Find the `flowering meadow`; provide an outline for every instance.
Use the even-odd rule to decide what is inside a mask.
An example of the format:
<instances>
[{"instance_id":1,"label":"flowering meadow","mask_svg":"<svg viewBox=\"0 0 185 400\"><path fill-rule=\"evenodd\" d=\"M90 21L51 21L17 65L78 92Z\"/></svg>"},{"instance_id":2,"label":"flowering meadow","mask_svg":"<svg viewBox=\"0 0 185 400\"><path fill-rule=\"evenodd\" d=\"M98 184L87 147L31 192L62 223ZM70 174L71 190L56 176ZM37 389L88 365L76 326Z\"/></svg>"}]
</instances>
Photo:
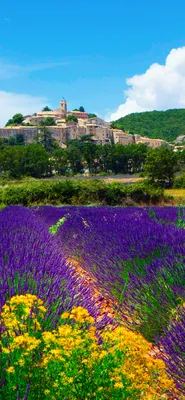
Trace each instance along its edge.
<instances>
[{"instance_id":1,"label":"flowering meadow","mask_svg":"<svg viewBox=\"0 0 185 400\"><path fill-rule=\"evenodd\" d=\"M0 308L1 314L0 335L0 399L20 400L45 399L85 399L183 399L185 394L185 231L184 227L185 213L183 209L172 207L160 208L156 207L148 208L80 207L58 207L46 206L29 209L18 206L10 206L0 211Z\"/></svg>"}]
</instances>

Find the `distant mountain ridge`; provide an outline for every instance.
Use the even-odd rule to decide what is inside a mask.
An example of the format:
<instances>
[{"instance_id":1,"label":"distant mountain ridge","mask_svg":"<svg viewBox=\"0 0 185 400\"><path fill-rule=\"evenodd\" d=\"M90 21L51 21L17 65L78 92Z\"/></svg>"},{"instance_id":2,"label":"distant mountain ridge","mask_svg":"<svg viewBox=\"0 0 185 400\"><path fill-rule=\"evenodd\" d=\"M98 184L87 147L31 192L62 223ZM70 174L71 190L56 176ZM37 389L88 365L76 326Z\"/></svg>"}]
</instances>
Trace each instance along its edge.
<instances>
[{"instance_id":1,"label":"distant mountain ridge","mask_svg":"<svg viewBox=\"0 0 185 400\"><path fill-rule=\"evenodd\" d=\"M133 113L112 122L111 125L112 127L120 129L127 131L132 134L138 134L151 138L158 138L170 142L174 141L177 137L181 135L185 135L185 109L171 109L166 111L150 111L138 113Z\"/></svg>"}]
</instances>

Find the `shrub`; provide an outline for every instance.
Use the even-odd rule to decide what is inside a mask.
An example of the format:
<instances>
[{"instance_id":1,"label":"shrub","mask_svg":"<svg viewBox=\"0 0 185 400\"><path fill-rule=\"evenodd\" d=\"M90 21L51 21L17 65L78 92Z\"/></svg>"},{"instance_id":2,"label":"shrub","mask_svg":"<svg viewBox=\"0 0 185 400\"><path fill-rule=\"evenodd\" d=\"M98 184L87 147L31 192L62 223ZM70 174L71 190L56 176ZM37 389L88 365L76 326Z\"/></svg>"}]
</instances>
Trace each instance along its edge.
<instances>
[{"instance_id":1,"label":"shrub","mask_svg":"<svg viewBox=\"0 0 185 400\"><path fill-rule=\"evenodd\" d=\"M122 327L118 327L113 331L107 330L100 336L101 344L98 342L94 320L83 307L75 307L69 312L64 312L57 328L53 331L43 330L43 322L46 311L42 300L31 294L12 297L4 306L1 316L1 339L0 343L1 351L0 392L1 398L24 399L34 400L39 399L80 399L116 399L161 399L163 394L175 389L174 382L166 376L165 365L162 360L152 358L149 354L152 346L138 334L132 333Z\"/></svg>"},{"instance_id":2,"label":"shrub","mask_svg":"<svg viewBox=\"0 0 185 400\"><path fill-rule=\"evenodd\" d=\"M138 203L143 202L148 203L152 202L157 203L163 198L163 189L146 183L140 183L129 185L114 182L107 185L104 181L97 180L89 181L81 181L67 180L58 182L47 181L23 183L18 185L9 185L8 187L1 189L0 201L6 205L17 204L28 206L34 204L45 203L56 204L71 204L86 205L91 204L106 205L112 205L112 206L125 204L126 201L131 199L131 205L134 202Z\"/></svg>"},{"instance_id":3,"label":"shrub","mask_svg":"<svg viewBox=\"0 0 185 400\"><path fill-rule=\"evenodd\" d=\"M175 188L185 188L185 174L184 174L179 177L175 179L173 186Z\"/></svg>"}]
</instances>

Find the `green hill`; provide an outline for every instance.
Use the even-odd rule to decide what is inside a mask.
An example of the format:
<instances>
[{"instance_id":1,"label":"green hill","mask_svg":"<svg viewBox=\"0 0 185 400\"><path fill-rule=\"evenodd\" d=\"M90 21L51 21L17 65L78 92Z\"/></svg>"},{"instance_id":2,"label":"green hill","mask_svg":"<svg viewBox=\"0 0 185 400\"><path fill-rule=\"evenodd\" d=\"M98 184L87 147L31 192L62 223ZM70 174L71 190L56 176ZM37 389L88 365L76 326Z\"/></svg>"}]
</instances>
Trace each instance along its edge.
<instances>
[{"instance_id":1,"label":"green hill","mask_svg":"<svg viewBox=\"0 0 185 400\"><path fill-rule=\"evenodd\" d=\"M161 111L156 111L137 113L133 113L117 120L112 122L112 127L120 129L127 131L132 134L139 134L142 136L146 136L150 138L158 138L163 139L170 142L175 140L179 135L185 135L185 109L171 109L173 110Z\"/></svg>"}]
</instances>

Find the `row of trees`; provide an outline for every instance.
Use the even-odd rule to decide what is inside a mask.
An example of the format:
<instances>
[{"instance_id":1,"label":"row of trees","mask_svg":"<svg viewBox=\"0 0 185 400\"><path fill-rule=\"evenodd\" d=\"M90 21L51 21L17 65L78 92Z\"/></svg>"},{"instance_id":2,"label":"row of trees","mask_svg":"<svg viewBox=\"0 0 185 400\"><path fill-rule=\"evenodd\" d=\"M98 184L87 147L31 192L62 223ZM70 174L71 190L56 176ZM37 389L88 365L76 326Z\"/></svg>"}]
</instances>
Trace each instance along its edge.
<instances>
[{"instance_id":1,"label":"row of trees","mask_svg":"<svg viewBox=\"0 0 185 400\"><path fill-rule=\"evenodd\" d=\"M120 145L112 145L98 146L93 143L79 141L69 142L67 149L61 149L46 136L43 136L41 141L36 144L32 144L24 146L16 146L4 145L0 151L0 171L1 175L7 175L12 178L18 178L24 175L30 175L36 178L40 178L43 176L51 176L52 174L65 175L69 174L73 175L83 173L86 169L91 173L96 174L101 172L108 173L131 173L141 171L147 152L146 146L142 145L136 146L132 145L124 147Z\"/></svg>"},{"instance_id":2,"label":"row of trees","mask_svg":"<svg viewBox=\"0 0 185 400\"><path fill-rule=\"evenodd\" d=\"M184 168L185 160L185 151L179 153L175 153L165 145L158 149L148 149L145 144L123 146L118 144L112 145L97 145L90 141L91 137L85 137L80 140L72 140L67 143L67 148L61 149L58 144L47 130L45 128L38 137L35 138L35 143L25 146L20 143L10 143L0 142L0 174L13 178L18 178L25 175L29 175L38 178L54 175L74 175L83 173L87 170L92 174L103 173L124 174L142 172L153 182L158 182L163 186L167 185L172 187L174 178L175 172Z\"/></svg>"}]
</instances>

